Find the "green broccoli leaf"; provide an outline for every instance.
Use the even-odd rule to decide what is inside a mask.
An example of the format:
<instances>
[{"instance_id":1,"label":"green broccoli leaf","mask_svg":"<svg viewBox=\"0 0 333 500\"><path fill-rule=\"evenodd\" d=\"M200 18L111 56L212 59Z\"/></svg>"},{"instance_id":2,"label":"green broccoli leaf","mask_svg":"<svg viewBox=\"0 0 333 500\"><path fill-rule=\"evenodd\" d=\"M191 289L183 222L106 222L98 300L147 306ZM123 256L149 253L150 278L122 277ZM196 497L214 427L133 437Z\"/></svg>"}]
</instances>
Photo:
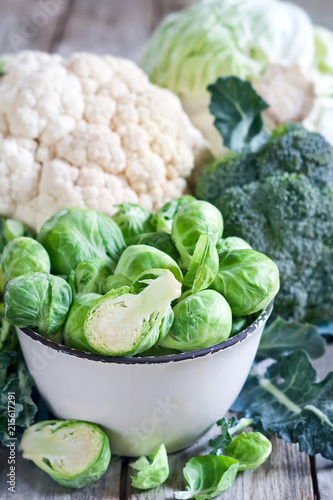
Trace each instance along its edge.
<instances>
[{"instance_id":1,"label":"green broccoli leaf","mask_svg":"<svg viewBox=\"0 0 333 500\"><path fill-rule=\"evenodd\" d=\"M324 458L333 459L333 371L322 382L316 383L316 373L304 351L295 351L290 355L282 358L268 368L264 376L260 376L256 371L251 373L240 395L232 407L232 411L239 412L245 416L253 418L256 427L268 434L274 432L281 438L287 441L299 444L300 451L304 451L311 456L319 452Z\"/></svg>"},{"instance_id":2,"label":"green broccoli leaf","mask_svg":"<svg viewBox=\"0 0 333 500\"><path fill-rule=\"evenodd\" d=\"M208 455L197 457L190 459L183 470L184 476L188 484L187 491L177 491L174 495L176 499L189 499L194 498L198 500L205 500L212 499L230 489L235 480L238 470L238 461L230 457L225 456Z\"/></svg>"},{"instance_id":3,"label":"green broccoli leaf","mask_svg":"<svg viewBox=\"0 0 333 500\"><path fill-rule=\"evenodd\" d=\"M130 465L133 469L138 471L136 476L131 476L132 482L132 486L139 489L150 489L158 486L165 482L169 475L169 467L167 453L164 443L157 448L153 452L148 458L143 456Z\"/></svg>"},{"instance_id":4,"label":"green broccoli leaf","mask_svg":"<svg viewBox=\"0 0 333 500\"><path fill-rule=\"evenodd\" d=\"M277 359L283 355L292 353L297 350L304 350L313 359L318 358L324 354L325 350L325 342L319 333L317 328L312 325L286 321L279 317L267 328L263 332L257 355L258 359L267 358Z\"/></svg>"},{"instance_id":5,"label":"green broccoli leaf","mask_svg":"<svg viewBox=\"0 0 333 500\"><path fill-rule=\"evenodd\" d=\"M223 137L224 145L235 151L239 151L247 147L254 151L267 142L269 135L265 130L261 113L270 106L256 93L251 84L236 77L221 77L213 84L208 86L208 91L212 94L210 106L210 110L215 118L214 124Z\"/></svg>"}]
</instances>

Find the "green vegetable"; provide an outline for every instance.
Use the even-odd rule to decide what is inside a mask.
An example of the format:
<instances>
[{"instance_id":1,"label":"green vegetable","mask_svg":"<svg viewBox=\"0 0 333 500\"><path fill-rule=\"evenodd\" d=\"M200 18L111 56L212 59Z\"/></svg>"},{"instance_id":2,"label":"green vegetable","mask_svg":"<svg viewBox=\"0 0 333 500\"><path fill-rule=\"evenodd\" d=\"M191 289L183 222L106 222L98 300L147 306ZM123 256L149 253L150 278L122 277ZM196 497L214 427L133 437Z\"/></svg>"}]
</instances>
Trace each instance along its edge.
<instances>
[{"instance_id":1,"label":"green vegetable","mask_svg":"<svg viewBox=\"0 0 333 500\"><path fill-rule=\"evenodd\" d=\"M173 219L176 214L180 209L196 200L193 196L187 195L182 196L182 197L175 199L170 202L166 204L152 217L151 222L152 227L154 228L156 232L162 232L171 233Z\"/></svg>"},{"instance_id":2,"label":"green vegetable","mask_svg":"<svg viewBox=\"0 0 333 500\"><path fill-rule=\"evenodd\" d=\"M265 462L271 453L272 449L271 443L264 435L259 432L252 432L244 433L244 432L232 439L232 442L224 448L227 455L233 458L239 462L238 470L241 471L255 469Z\"/></svg>"},{"instance_id":3,"label":"green vegetable","mask_svg":"<svg viewBox=\"0 0 333 500\"><path fill-rule=\"evenodd\" d=\"M137 236L141 234L146 232L149 228L149 224L148 222L151 217L151 213L146 209L139 205L130 203L123 203L115 206L119 210L111 217L116 223L121 230L126 243L128 244L132 244L132 240Z\"/></svg>"},{"instance_id":4,"label":"green vegetable","mask_svg":"<svg viewBox=\"0 0 333 500\"><path fill-rule=\"evenodd\" d=\"M129 285L135 281L143 272L152 269L169 269L174 275L177 280L181 282L183 278L181 270L175 261L165 253L151 246L145 245L134 245L127 248L123 253L114 272L114 276L110 276L106 282L105 289L107 291L120 286Z\"/></svg>"},{"instance_id":5,"label":"green vegetable","mask_svg":"<svg viewBox=\"0 0 333 500\"><path fill-rule=\"evenodd\" d=\"M252 248L246 241L241 238L235 237L229 237L222 239L220 239L216 246L219 254L225 251L229 250L246 249L250 249Z\"/></svg>"},{"instance_id":6,"label":"green vegetable","mask_svg":"<svg viewBox=\"0 0 333 500\"><path fill-rule=\"evenodd\" d=\"M88 342L92 350L101 354L119 356L132 356L150 348L166 335L166 325L170 326L172 314L170 307L170 302L179 297L181 293L181 286L170 270L160 269L153 272L158 276L151 279L152 273L145 272L138 279L137 286L143 288L137 293L134 286L130 287L124 287L112 290L98 300L89 310L84 323L84 336L83 343ZM77 337L76 342L82 341ZM163 321L166 315L167 319Z\"/></svg>"},{"instance_id":7,"label":"green vegetable","mask_svg":"<svg viewBox=\"0 0 333 500\"><path fill-rule=\"evenodd\" d=\"M173 242L170 234L165 232L158 232L154 233L144 233L139 235L132 240L132 245L146 245L154 247L163 252L169 255L173 260L177 262L179 258L178 252Z\"/></svg>"},{"instance_id":8,"label":"green vegetable","mask_svg":"<svg viewBox=\"0 0 333 500\"><path fill-rule=\"evenodd\" d=\"M62 421L58 420L51 420L38 423L27 429L23 435L20 446L23 452L23 457L31 460L54 480L64 486L72 488L81 488L99 480L106 471L110 463L111 455L109 441L105 433L96 425L90 423L73 420Z\"/></svg>"},{"instance_id":9,"label":"green vegetable","mask_svg":"<svg viewBox=\"0 0 333 500\"><path fill-rule=\"evenodd\" d=\"M199 181L197 188L198 196L214 204L223 211L226 236L237 236L243 238L255 249L266 254L278 265L281 277L281 290L275 302L275 314L287 319L315 322L332 321L333 315L333 149L325 139L318 134L312 133L297 125L286 125L275 130L270 140L256 153L242 152L225 158L209 167Z\"/></svg>"},{"instance_id":10,"label":"green vegetable","mask_svg":"<svg viewBox=\"0 0 333 500\"><path fill-rule=\"evenodd\" d=\"M232 323L232 327L230 336L233 336L239 333L247 327L248 322L246 317L234 317Z\"/></svg>"},{"instance_id":11,"label":"green vegetable","mask_svg":"<svg viewBox=\"0 0 333 500\"><path fill-rule=\"evenodd\" d=\"M279 359L283 355L288 354L297 350L304 350L312 358L319 358L325 353L325 341L320 335L317 328L313 325L294 322L288 322L278 317L274 322L264 329L257 354L258 359L267 358Z\"/></svg>"},{"instance_id":12,"label":"green vegetable","mask_svg":"<svg viewBox=\"0 0 333 500\"><path fill-rule=\"evenodd\" d=\"M145 489L143 490L154 488L165 482L169 475L169 467L167 453L164 443L154 450L154 451L148 458L143 456L130 465L133 469L138 471L135 476L131 476L132 482L132 486L139 489Z\"/></svg>"},{"instance_id":13,"label":"green vegetable","mask_svg":"<svg viewBox=\"0 0 333 500\"><path fill-rule=\"evenodd\" d=\"M268 434L275 432L278 437L290 442L298 443L300 451L304 451L310 455L321 453L323 457L333 460L333 371L322 382L316 382L316 373L305 353L301 351L296 351L289 355L284 357L268 368L264 377L253 371L250 375L240 395L232 407L232 411L239 412L246 416L255 419L256 427Z\"/></svg>"},{"instance_id":14,"label":"green vegetable","mask_svg":"<svg viewBox=\"0 0 333 500\"><path fill-rule=\"evenodd\" d=\"M277 267L274 262L264 255L253 250L247 249L240 249L221 252L219 256L219 271L211 287L223 295L227 300L234 316L246 316L265 309L275 296L279 289L279 272Z\"/></svg>"},{"instance_id":15,"label":"green vegetable","mask_svg":"<svg viewBox=\"0 0 333 500\"><path fill-rule=\"evenodd\" d=\"M160 343L161 346L186 352L211 346L222 342L228 338L231 331L232 319L231 310L227 302L222 295L212 290L204 290L189 296L180 301L173 309L175 317L172 327L169 333Z\"/></svg>"},{"instance_id":16,"label":"green vegetable","mask_svg":"<svg viewBox=\"0 0 333 500\"><path fill-rule=\"evenodd\" d=\"M69 283L72 289L74 298L88 293L95 293L102 294L104 289L106 280L111 274L111 266L102 259L96 258L85 262L81 262L74 271L71 272L69 279Z\"/></svg>"},{"instance_id":17,"label":"green vegetable","mask_svg":"<svg viewBox=\"0 0 333 500\"><path fill-rule=\"evenodd\" d=\"M223 220L221 212L212 205L206 202L200 201L195 201L188 204L178 211L173 219L171 236L182 259L182 265L186 268L190 267L191 260L197 244L201 235L208 234L215 246L222 236L223 230Z\"/></svg>"},{"instance_id":18,"label":"green vegetable","mask_svg":"<svg viewBox=\"0 0 333 500\"><path fill-rule=\"evenodd\" d=\"M84 351L91 351L92 349L84 335L84 324L88 313L91 308L101 297L101 295L94 293L88 293L80 296L75 300L70 309L63 333L66 345L73 348Z\"/></svg>"},{"instance_id":19,"label":"green vegetable","mask_svg":"<svg viewBox=\"0 0 333 500\"><path fill-rule=\"evenodd\" d=\"M10 219L6 219L0 218L0 255L4 248L8 243L14 239L19 237L26 236L28 232L25 226L21 223L17 221Z\"/></svg>"},{"instance_id":20,"label":"green vegetable","mask_svg":"<svg viewBox=\"0 0 333 500\"><path fill-rule=\"evenodd\" d=\"M51 259L52 271L57 274L69 275L72 270L75 270L78 264L94 258L100 258L109 264L113 270L115 268L121 254L125 248L125 242L120 229L114 221L106 216L91 210L79 208L70 208L59 212L46 221L38 235L38 240L47 250Z\"/></svg>"},{"instance_id":21,"label":"green vegetable","mask_svg":"<svg viewBox=\"0 0 333 500\"><path fill-rule=\"evenodd\" d=\"M9 242L4 249L0 262L3 274L9 280L28 273L38 272L45 273L49 273L51 265L49 256L43 246L34 239L27 237L19 237Z\"/></svg>"},{"instance_id":22,"label":"green vegetable","mask_svg":"<svg viewBox=\"0 0 333 500\"><path fill-rule=\"evenodd\" d=\"M210 110L215 118L214 124L223 137L225 146L235 151L239 151L246 147L255 150L268 140L268 135L264 128L261 113L270 106L254 91L250 82L245 82L236 77L221 78L213 84L207 87L212 96L210 106Z\"/></svg>"},{"instance_id":23,"label":"green vegetable","mask_svg":"<svg viewBox=\"0 0 333 500\"><path fill-rule=\"evenodd\" d=\"M207 233L200 236L200 237L196 245L190 264L188 271L185 276L183 282L183 287L191 289L194 294L195 293L208 288L214 280L219 270L219 258L216 246Z\"/></svg>"},{"instance_id":24,"label":"green vegetable","mask_svg":"<svg viewBox=\"0 0 333 500\"><path fill-rule=\"evenodd\" d=\"M189 499L194 498L198 500L206 500L214 498L230 489L235 480L238 470L238 461L232 458L224 456L209 455L205 456L201 456L190 459L183 470L184 477L188 484L187 491L175 492L175 499Z\"/></svg>"},{"instance_id":25,"label":"green vegetable","mask_svg":"<svg viewBox=\"0 0 333 500\"><path fill-rule=\"evenodd\" d=\"M6 320L11 324L20 328L30 327L37 328L40 334L56 341L59 340L59 332L66 319L72 300L72 292L70 287L66 281L59 277L42 273L30 273L18 277L8 282L5 291L5 312Z\"/></svg>"}]
</instances>

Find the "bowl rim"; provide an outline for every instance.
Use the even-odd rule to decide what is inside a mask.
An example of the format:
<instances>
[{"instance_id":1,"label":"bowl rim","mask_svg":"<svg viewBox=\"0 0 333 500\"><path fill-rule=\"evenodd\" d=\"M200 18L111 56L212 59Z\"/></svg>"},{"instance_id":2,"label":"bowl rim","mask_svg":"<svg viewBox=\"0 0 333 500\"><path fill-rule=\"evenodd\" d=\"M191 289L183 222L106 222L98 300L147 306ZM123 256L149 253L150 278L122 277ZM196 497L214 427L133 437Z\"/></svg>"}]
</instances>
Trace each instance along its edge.
<instances>
[{"instance_id":1,"label":"bowl rim","mask_svg":"<svg viewBox=\"0 0 333 500\"><path fill-rule=\"evenodd\" d=\"M98 362L120 364L134 364L138 365L153 364L162 364L181 361L203 357L228 348L233 346L243 341L257 331L261 325L266 323L272 312L274 300L273 300L255 321L244 330L232 337L218 344L198 350L187 352L158 356L135 357L115 356L108 356L77 350L61 344L58 344L53 341L46 338L29 328L16 328L32 339L57 352L80 358Z\"/></svg>"}]
</instances>

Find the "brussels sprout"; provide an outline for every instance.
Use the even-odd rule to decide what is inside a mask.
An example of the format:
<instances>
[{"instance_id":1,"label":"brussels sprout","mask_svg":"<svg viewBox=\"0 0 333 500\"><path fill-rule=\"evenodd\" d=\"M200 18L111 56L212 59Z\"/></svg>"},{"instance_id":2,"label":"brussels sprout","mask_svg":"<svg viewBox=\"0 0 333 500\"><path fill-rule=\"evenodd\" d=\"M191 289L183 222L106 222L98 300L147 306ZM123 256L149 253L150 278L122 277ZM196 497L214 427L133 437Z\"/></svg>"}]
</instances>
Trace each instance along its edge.
<instances>
[{"instance_id":1,"label":"brussels sprout","mask_svg":"<svg viewBox=\"0 0 333 500\"><path fill-rule=\"evenodd\" d=\"M169 269L175 276L178 281L182 282L183 277L180 269L176 262L167 254L151 246L145 245L134 245L127 248L123 253L114 272L114 275L108 278L105 287L105 291L109 291L113 288L132 284L142 273L151 269Z\"/></svg>"},{"instance_id":2,"label":"brussels sprout","mask_svg":"<svg viewBox=\"0 0 333 500\"><path fill-rule=\"evenodd\" d=\"M144 233L140 235L133 239L132 245L146 245L154 247L163 252L167 254L174 260L177 262L179 258L179 254L175 246L169 233L161 232L154 233Z\"/></svg>"},{"instance_id":3,"label":"brussels sprout","mask_svg":"<svg viewBox=\"0 0 333 500\"><path fill-rule=\"evenodd\" d=\"M277 267L273 261L263 254L253 250L247 249L240 249L221 252L219 256L219 271L211 287L223 295L227 300L230 305L234 316L246 316L265 309L275 296L279 289L279 272Z\"/></svg>"},{"instance_id":4,"label":"brussels sprout","mask_svg":"<svg viewBox=\"0 0 333 500\"><path fill-rule=\"evenodd\" d=\"M233 336L239 333L246 328L248 321L249 320L245 317L235 317L234 319L233 317L231 335L229 336Z\"/></svg>"},{"instance_id":5,"label":"brussels sprout","mask_svg":"<svg viewBox=\"0 0 333 500\"><path fill-rule=\"evenodd\" d=\"M119 210L111 217L116 223L121 230L126 243L131 245L131 241L138 235L147 231L150 227L148 222L151 217L151 213L146 209L139 205L130 203L124 203L119 205L115 205Z\"/></svg>"},{"instance_id":6,"label":"brussels sprout","mask_svg":"<svg viewBox=\"0 0 333 500\"><path fill-rule=\"evenodd\" d=\"M219 253L230 250L239 249L252 249L252 248L246 241L241 238L237 237L226 237L228 238L220 239L216 246L218 253Z\"/></svg>"},{"instance_id":7,"label":"brussels sprout","mask_svg":"<svg viewBox=\"0 0 333 500\"><path fill-rule=\"evenodd\" d=\"M101 295L94 293L88 293L77 298L71 306L64 330L64 339L67 346L80 350L88 352L92 350L84 335L84 324L88 312L91 308L101 297Z\"/></svg>"},{"instance_id":8,"label":"brussels sprout","mask_svg":"<svg viewBox=\"0 0 333 500\"><path fill-rule=\"evenodd\" d=\"M20 445L23 452L23 458L31 460L54 480L64 486L72 488L81 488L99 480L106 471L109 465L111 457L111 452L108 437L97 425L75 420L52 420L35 423L24 432Z\"/></svg>"},{"instance_id":9,"label":"brussels sprout","mask_svg":"<svg viewBox=\"0 0 333 500\"><path fill-rule=\"evenodd\" d=\"M185 288L190 288L194 294L195 293L205 289L214 281L219 269L219 259L216 247L212 240L207 233L200 236L200 237L196 245L187 274L184 276L183 284Z\"/></svg>"},{"instance_id":10,"label":"brussels sprout","mask_svg":"<svg viewBox=\"0 0 333 500\"><path fill-rule=\"evenodd\" d=\"M88 312L84 325L84 337L94 351L102 354L118 356L120 355L131 356L147 350L159 341L165 334L167 326L170 322L170 303L181 295L181 286L170 270L160 269L153 272L159 276L154 279L148 279L151 273L145 273L137 279L141 286L146 286L139 293L135 293L135 286L131 287L125 286L121 288L112 290L97 301ZM163 321L167 314L167 320Z\"/></svg>"},{"instance_id":11,"label":"brussels sprout","mask_svg":"<svg viewBox=\"0 0 333 500\"><path fill-rule=\"evenodd\" d=\"M43 226L38 235L38 240L46 249L50 255L52 269L54 273L59 274L69 275L71 271L76 269L77 265L81 262L87 261L93 258L99 258L110 264L113 271L120 256L126 245L121 231L115 222L111 219L104 215L91 210L80 208L72 208L63 210L52 216Z\"/></svg>"},{"instance_id":12,"label":"brussels sprout","mask_svg":"<svg viewBox=\"0 0 333 500\"><path fill-rule=\"evenodd\" d=\"M90 293L102 294L106 280L112 273L110 265L103 260L96 258L79 264L74 271L71 272L69 279L69 283L72 288L74 297Z\"/></svg>"},{"instance_id":13,"label":"brussels sprout","mask_svg":"<svg viewBox=\"0 0 333 500\"><path fill-rule=\"evenodd\" d=\"M6 219L0 218L0 255L6 245L11 241L16 238L28 235L28 232L25 226L20 222L10 219Z\"/></svg>"},{"instance_id":14,"label":"brussels sprout","mask_svg":"<svg viewBox=\"0 0 333 500\"><path fill-rule=\"evenodd\" d=\"M172 227L172 238L181 257L183 266L187 269L190 265L192 256L194 252L197 243L201 235L207 233L215 246L223 234L223 220L221 212L213 205L204 201L194 201L178 211L173 220Z\"/></svg>"},{"instance_id":15,"label":"brussels sprout","mask_svg":"<svg viewBox=\"0 0 333 500\"><path fill-rule=\"evenodd\" d=\"M169 475L169 468L167 452L164 443L157 448L153 452L148 458L143 456L130 465L133 469L138 471L136 476L131 476L132 482L132 486L139 489L145 489L143 490L154 488L165 482Z\"/></svg>"},{"instance_id":16,"label":"brussels sprout","mask_svg":"<svg viewBox=\"0 0 333 500\"><path fill-rule=\"evenodd\" d=\"M271 443L264 435L259 432L251 432L245 433L243 432L234 438L230 444L223 449L229 457L233 458L239 462L239 471L254 469L258 467L263 463L264 463L271 453L272 447Z\"/></svg>"},{"instance_id":17,"label":"brussels sprout","mask_svg":"<svg viewBox=\"0 0 333 500\"><path fill-rule=\"evenodd\" d=\"M26 327L37 328L39 333L52 339L58 339L57 334L65 321L72 301L72 292L71 288L67 282L59 277L41 273L30 273L15 278L7 283L5 290L5 316L7 321L11 324L17 327L22 328Z\"/></svg>"},{"instance_id":18,"label":"brussels sprout","mask_svg":"<svg viewBox=\"0 0 333 500\"><path fill-rule=\"evenodd\" d=\"M176 214L180 209L196 200L193 196L189 195L185 195L181 197L165 204L151 219L151 224L156 232L162 232L171 233L173 219Z\"/></svg>"},{"instance_id":19,"label":"brussels sprout","mask_svg":"<svg viewBox=\"0 0 333 500\"><path fill-rule=\"evenodd\" d=\"M163 340L159 342L160 346L186 352L212 346L226 340L230 335L232 323L232 317L231 310L226 300L218 293L212 290L205 290L189 296L178 303L173 309L175 317L172 327L169 333Z\"/></svg>"},{"instance_id":20,"label":"brussels sprout","mask_svg":"<svg viewBox=\"0 0 333 500\"><path fill-rule=\"evenodd\" d=\"M34 239L27 237L19 237L9 242L4 249L1 260L1 268L7 280L12 280L12 279L25 274L34 272L49 273L51 265L49 256L43 246Z\"/></svg>"}]
</instances>

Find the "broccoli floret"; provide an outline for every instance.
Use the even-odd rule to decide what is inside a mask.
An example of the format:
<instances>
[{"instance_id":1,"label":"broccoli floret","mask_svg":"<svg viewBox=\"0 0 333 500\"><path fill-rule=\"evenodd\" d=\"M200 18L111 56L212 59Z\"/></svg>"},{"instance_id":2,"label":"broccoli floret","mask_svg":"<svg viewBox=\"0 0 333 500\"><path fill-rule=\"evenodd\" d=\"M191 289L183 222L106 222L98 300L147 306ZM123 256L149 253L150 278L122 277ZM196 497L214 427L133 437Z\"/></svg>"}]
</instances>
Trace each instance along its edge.
<instances>
[{"instance_id":1,"label":"broccoli floret","mask_svg":"<svg viewBox=\"0 0 333 500\"><path fill-rule=\"evenodd\" d=\"M303 320L317 322L333 319L333 149L321 135L307 131L302 126L288 124L275 130L270 139L257 153L243 152L215 163L207 169L197 185L197 196L216 205L223 212L225 223L225 236L236 236L244 238L255 249L265 253L277 263L281 277L281 289L275 301L275 314L279 314L288 319Z\"/></svg>"}]
</instances>

